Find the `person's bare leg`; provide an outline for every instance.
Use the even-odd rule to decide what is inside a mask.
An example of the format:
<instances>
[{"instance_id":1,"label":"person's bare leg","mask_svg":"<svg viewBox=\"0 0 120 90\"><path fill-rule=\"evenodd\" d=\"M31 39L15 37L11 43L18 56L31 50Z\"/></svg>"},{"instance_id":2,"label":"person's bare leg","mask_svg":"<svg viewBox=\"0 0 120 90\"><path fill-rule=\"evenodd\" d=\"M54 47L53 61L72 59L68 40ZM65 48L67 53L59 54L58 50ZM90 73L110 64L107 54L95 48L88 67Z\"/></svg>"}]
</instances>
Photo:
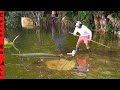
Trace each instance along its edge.
<instances>
[{"instance_id":1,"label":"person's bare leg","mask_svg":"<svg viewBox=\"0 0 120 90\"><path fill-rule=\"evenodd\" d=\"M85 48L90 49L90 46L88 45L85 46L87 47Z\"/></svg>"},{"instance_id":2,"label":"person's bare leg","mask_svg":"<svg viewBox=\"0 0 120 90\"><path fill-rule=\"evenodd\" d=\"M76 45L75 51L77 52L79 49L80 42L78 41Z\"/></svg>"},{"instance_id":3,"label":"person's bare leg","mask_svg":"<svg viewBox=\"0 0 120 90\"><path fill-rule=\"evenodd\" d=\"M80 42L77 42L76 47L72 52L72 56L74 56L77 52L79 49Z\"/></svg>"},{"instance_id":4,"label":"person's bare leg","mask_svg":"<svg viewBox=\"0 0 120 90\"><path fill-rule=\"evenodd\" d=\"M72 52L72 56L74 56L77 52L79 50L79 46L81 42L80 41L80 37L78 40L75 48Z\"/></svg>"},{"instance_id":5,"label":"person's bare leg","mask_svg":"<svg viewBox=\"0 0 120 90\"><path fill-rule=\"evenodd\" d=\"M85 44L86 45L86 49L89 49L90 47L87 41Z\"/></svg>"},{"instance_id":6,"label":"person's bare leg","mask_svg":"<svg viewBox=\"0 0 120 90\"><path fill-rule=\"evenodd\" d=\"M86 47L86 48L89 52L90 50L91 52L90 47L88 43L89 42L85 43Z\"/></svg>"},{"instance_id":7,"label":"person's bare leg","mask_svg":"<svg viewBox=\"0 0 120 90\"><path fill-rule=\"evenodd\" d=\"M85 42L84 40L86 47L86 49L90 49L89 43L90 42L86 40Z\"/></svg>"},{"instance_id":8,"label":"person's bare leg","mask_svg":"<svg viewBox=\"0 0 120 90\"><path fill-rule=\"evenodd\" d=\"M77 42L76 47L79 47L80 43L81 42Z\"/></svg>"}]
</instances>

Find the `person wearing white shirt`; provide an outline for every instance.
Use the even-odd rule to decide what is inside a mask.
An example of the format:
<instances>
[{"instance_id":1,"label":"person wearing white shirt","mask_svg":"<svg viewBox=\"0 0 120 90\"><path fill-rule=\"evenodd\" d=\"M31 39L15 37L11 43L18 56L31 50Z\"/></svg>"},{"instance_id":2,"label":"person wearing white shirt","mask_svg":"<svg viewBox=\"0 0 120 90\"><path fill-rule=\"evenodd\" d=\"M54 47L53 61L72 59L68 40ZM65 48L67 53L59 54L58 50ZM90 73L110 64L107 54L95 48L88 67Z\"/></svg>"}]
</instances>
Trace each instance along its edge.
<instances>
[{"instance_id":1,"label":"person wearing white shirt","mask_svg":"<svg viewBox=\"0 0 120 90\"><path fill-rule=\"evenodd\" d=\"M90 48L89 43L92 38L92 31L89 29L84 25L81 25L83 24L79 21L77 21L76 25L74 26L76 26L74 31L73 34L73 35L77 35L77 31L80 35L79 38L77 42L75 50L72 51L72 56L74 56L79 49L79 47L80 43L84 43L85 44L87 49L90 50Z\"/></svg>"}]
</instances>

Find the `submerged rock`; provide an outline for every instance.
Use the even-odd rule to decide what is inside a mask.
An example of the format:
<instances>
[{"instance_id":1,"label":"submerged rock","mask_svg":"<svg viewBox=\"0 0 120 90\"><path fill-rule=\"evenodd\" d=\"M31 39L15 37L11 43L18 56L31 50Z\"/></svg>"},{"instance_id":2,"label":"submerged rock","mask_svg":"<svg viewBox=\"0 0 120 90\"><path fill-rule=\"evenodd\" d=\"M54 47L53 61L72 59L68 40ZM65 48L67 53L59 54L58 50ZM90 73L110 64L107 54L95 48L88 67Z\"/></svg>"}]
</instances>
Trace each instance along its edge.
<instances>
[{"instance_id":1,"label":"submerged rock","mask_svg":"<svg viewBox=\"0 0 120 90\"><path fill-rule=\"evenodd\" d=\"M59 59L61 60L56 60L48 61L45 63L47 67L47 68L55 70L69 70L73 69L73 68L75 65L76 64L74 60L68 61L70 60L63 59Z\"/></svg>"},{"instance_id":2,"label":"submerged rock","mask_svg":"<svg viewBox=\"0 0 120 90\"><path fill-rule=\"evenodd\" d=\"M32 19L31 19L27 17L21 17L21 23L23 28L29 29L33 29L34 27L34 25Z\"/></svg>"}]
</instances>

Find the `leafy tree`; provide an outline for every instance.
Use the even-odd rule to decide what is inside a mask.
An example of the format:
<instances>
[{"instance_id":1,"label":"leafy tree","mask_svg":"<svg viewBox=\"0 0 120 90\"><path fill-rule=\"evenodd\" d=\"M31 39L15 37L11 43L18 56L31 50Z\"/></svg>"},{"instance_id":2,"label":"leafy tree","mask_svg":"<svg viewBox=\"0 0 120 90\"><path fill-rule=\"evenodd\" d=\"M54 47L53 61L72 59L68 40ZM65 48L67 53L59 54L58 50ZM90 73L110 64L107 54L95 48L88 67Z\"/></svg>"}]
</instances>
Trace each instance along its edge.
<instances>
[{"instance_id":1,"label":"leafy tree","mask_svg":"<svg viewBox=\"0 0 120 90\"><path fill-rule=\"evenodd\" d=\"M91 29L92 29L94 25L92 19L92 15L94 15L90 12L92 11L78 11L78 20L80 20L80 21Z\"/></svg>"}]
</instances>

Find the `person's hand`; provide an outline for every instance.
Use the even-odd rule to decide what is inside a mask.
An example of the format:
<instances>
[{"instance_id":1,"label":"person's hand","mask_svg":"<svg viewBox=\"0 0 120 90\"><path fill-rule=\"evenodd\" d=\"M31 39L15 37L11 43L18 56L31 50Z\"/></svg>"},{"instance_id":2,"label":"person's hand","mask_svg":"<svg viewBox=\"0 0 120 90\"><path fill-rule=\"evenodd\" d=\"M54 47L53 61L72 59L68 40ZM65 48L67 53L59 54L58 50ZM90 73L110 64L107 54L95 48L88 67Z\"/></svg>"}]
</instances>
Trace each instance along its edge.
<instances>
[{"instance_id":1,"label":"person's hand","mask_svg":"<svg viewBox=\"0 0 120 90\"><path fill-rule=\"evenodd\" d=\"M77 35L73 33L72 33L75 37Z\"/></svg>"},{"instance_id":2,"label":"person's hand","mask_svg":"<svg viewBox=\"0 0 120 90\"><path fill-rule=\"evenodd\" d=\"M89 43L91 40L92 39L88 39Z\"/></svg>"},{"instance_id":3,"label":"person's hand","mask_svg":"<svg viewBox=\"0 0 120 90\"><path fill-rule=\"evenodd\" d=\"M70 34L73 34L75 36L77 35L73 33Z\"/></svg>"},{"instance_id":4,"label":"person's hand","mask_svg":"<svg viewBox=\"0 0 120 90\"><path fill-rule=\"evenodd\" d=\"M74 33L70 32L69 33L74 35Z\"/></svg>"}]
</instances>

